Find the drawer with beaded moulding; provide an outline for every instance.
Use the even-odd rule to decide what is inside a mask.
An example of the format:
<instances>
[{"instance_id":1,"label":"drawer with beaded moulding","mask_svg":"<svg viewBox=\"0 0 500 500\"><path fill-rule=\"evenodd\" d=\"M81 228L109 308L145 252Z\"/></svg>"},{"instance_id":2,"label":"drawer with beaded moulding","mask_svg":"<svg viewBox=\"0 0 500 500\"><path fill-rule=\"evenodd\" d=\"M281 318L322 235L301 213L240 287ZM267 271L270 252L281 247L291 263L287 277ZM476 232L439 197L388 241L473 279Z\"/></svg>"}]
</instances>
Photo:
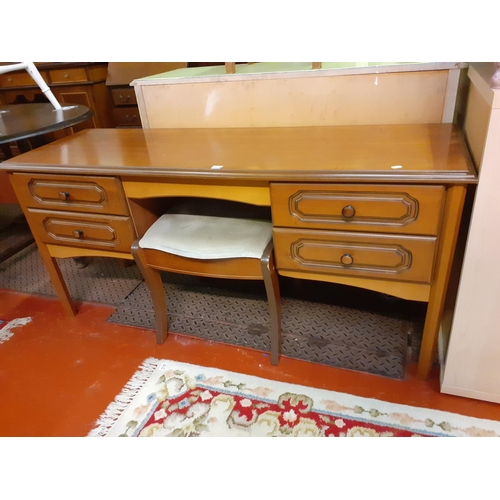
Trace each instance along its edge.
<instances>
[{"instance_id":1,"label":"drawer with beaded moulding","mask_svg":"<svg viewBox=\"0 0 500 500\"><path fill-rule=\"evenodd\" d=\"M27 207L34 208L59 210L120 215L130 215L120 180L114 177L54 175L16 173L10 176L11 181L21 204Z\"/></svg>"},{"instance_id":2,"label":"drawer with beaded moulding","mask_svg":"<svg viewBox=\"0 0 500 500\"><path fill-rule=\"evenodd\" d=\"M60 212L44 210L29 209L26 215L31 228L35 228L37 238L46 243L59 245L117 251L129 253L135 234L132 222L130 217L94 214L82 214L67 212Z\"/></svg>"},{"instance_id":3,"label":"drawer with beaded moulding","mask_svg":"<svg viewBox=\"0 0 500 500\"><path fill-rule=\"evenodd\" d=\"M438 235L443 206L445 190L443 186L377 185L334 185L283 183L272 183L271 188L271 204L273 208L273 224L278 227L294 227L354 231L362 231L407 234Z\"/></svg>"},{"instance_id":4,"label":"drawer with beaded moulding","mask_svg":"<svg viewBox=\"0 0 500 500\"><path fill-rule=\"evenodd\" d=\"M273 228L273 236L277 268L281 270L307 273L351 276L423 283L430 283L432 276L436 246L436 237L409 236L331 231Z\"/></svg>"}]
</instances>

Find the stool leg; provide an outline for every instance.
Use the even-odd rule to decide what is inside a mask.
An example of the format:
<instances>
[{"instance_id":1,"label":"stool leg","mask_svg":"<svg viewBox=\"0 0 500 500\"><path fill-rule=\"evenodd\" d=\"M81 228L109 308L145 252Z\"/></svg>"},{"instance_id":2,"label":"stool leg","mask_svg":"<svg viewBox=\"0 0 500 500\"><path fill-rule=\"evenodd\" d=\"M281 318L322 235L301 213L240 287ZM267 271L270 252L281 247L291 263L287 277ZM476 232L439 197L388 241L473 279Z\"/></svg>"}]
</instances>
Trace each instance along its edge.
<instances>
[{"instance_id":1,"label":"stool leg","mask_svg":"<svg viewBox=\"0 0 500 500\"><path fill-rule=\"evenodd\" d=\"M279 282L274 260L273 243L271 239L261 258L261 268L266 290L268 302L268 306L271 318L271 328L270 332L271 338L271 364L276 365L278 364L281 348L281 304L280 297Z\"/></svg>"},{"instance_id":2,"label":"stool leg","mask_svg":"<svg viewBox=\"0 0 500 500\"><path fill-rule=\"evenodd\" d=\"M156 325L156 340L157 344L161 344L166 340L168 332L168 328L167 309L164 291L160 273L156 270L148 266L145 260L143 251L138 245L137 239L132 245L131 252L138 267L146 283L151 294L154 310Z\"/></svg>"}]
</instances>

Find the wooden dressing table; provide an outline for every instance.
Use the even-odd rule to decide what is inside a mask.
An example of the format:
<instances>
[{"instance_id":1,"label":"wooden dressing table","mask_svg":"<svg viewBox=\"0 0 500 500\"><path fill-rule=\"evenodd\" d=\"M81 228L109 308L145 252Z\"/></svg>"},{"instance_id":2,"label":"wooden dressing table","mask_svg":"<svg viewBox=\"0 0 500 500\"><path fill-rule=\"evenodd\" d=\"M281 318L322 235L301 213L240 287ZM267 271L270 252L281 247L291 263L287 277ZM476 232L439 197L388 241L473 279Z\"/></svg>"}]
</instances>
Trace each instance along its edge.
<instances>
[{"instance_id":1,"label":"wooden dressing table","mask_svg":"<svg viewBox=\"0 0 500 500\"><path fill-rule=\"evenodd\" d=\"M272 207L277 268L281 275L350 285L370 289L407 299L429 302L418 369L421 379L428 376L434 358L436 341L467 185L477 182L477 177L459 132L450 124L424 125L380 125L321 127L201 129L99 129L85 130L0 164L0 169L7 171L64 308L72 316L76 311L60 272L56 258L83 256L105 256L131 259L130 246L134 238L141 235L165 209L169 196L195 196L234 200Z\"/></svg>"}]
</instances>

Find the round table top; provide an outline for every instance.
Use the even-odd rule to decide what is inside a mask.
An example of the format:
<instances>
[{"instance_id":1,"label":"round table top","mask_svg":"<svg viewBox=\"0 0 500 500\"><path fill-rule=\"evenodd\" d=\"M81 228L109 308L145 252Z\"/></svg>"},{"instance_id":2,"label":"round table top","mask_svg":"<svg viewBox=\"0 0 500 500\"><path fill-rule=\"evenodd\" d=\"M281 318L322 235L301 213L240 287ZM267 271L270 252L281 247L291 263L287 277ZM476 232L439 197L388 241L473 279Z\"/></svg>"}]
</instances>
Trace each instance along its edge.
<instances>
[{"instance_id":1,"label":"round table top","mask_svg":"<svg viewBox=\"0 0 500 500\"><path fill-rule=\"evenodd\" d=\"M56 110L51 103L30 103L26 104L0 105L0 144L23 139L51 132L75 125L91 117L93 113L88 107L76 104L62 104L62 109Z\"/></svg>"}]
</instances>

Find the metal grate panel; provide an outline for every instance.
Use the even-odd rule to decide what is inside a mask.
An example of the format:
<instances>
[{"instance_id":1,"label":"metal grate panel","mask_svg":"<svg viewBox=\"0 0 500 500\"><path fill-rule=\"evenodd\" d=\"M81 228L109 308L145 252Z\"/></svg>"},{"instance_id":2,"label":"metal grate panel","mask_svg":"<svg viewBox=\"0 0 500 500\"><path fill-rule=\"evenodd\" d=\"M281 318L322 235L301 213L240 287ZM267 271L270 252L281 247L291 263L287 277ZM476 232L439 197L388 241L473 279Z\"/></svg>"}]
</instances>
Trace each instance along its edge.
<instances>
[{"instance_id":1,"label":"metal grate panel","mask_svg":"<svg viewBox=\"0 0 500 500\"><path fill-rule=\"evenodd\" d=\"M122 267L118 260L109 258L91 258L88 266L82 269L78 269L73 259L57 259L72 298L79 301L86 301L114 305L120 304L142 281L142 277L136 266ZM0 287L33 294L55 296L56 294L35 243L1 263L0 263Z\"/></svg>"},{"instance_id":2,"label":"metal grate panel","mask_svg":"<svg viewBox=\"0 0 500 500\"><path fill-rule=\"evenodd\" d=\"M293 358L400 379L404 378L409 345L414 360L418 354L425 308L411 303L365 290L319 282L310 282L280 277L282 296L283 339L282 354ZM268 351L269 347L269 316L263 283L258 281L216 280L162 272L168 301L170 330L208 340ZM136 266L122 267L116 259L93 258L85 269L78 269L72 259L58 259L60 267L73 298L77 300L109 304L117 308L107 321L115 323L154 329L154 315L150 294ZM35 294L54 296L55 292L35 245L31 245L0 264L0 287Z\"/></svg>"},{"instance_id":3,"label":"metal grate panel","mask_svg":"<svg viewBox=\"0 0 500 500\"><path fill-rule=\"evenodd\" d=\"M282 296L283 343L281 352L287 356L313 362L401 379L405 377L408 338L418 327L416 322L390 315L330 304L311 302ZM269 317L264 289L242 292L212 286L208 279L206 286L199 286L200 279L167 273L162 273L168 304L169 327L170 331L194 336L208 340L268 351L270 343L269 334ZM109 318L110 322L154 329L154 315L150 295L145 283L141 283Z\"/></svg>"}]
</instances>

